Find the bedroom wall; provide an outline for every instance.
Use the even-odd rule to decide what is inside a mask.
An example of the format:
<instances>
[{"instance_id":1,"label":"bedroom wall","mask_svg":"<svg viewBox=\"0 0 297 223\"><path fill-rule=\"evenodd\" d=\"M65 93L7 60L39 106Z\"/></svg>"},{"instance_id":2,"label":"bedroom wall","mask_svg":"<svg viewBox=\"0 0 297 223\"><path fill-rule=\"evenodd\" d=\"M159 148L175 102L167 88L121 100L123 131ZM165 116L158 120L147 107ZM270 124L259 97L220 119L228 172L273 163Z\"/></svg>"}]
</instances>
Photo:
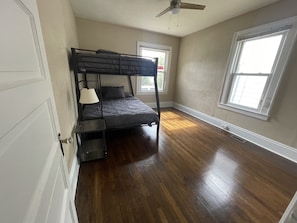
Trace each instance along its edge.
<instances>
[{"instance_id":1,"label":"bedroom wall","mask_svg":"<svg viewBox=\"0 0 297 223\"><path fill-rule=\"evenodd\" d=\"M176 82L176 87L175 102L211 116L215 117L287 145L297 148L297 103L296 99L297 91L296 85L297 81L297 44L295 43L294 49L285 71L284 77L281 83L269 120L265 121L249 117L219 108L218 103L223 82L226 65L232 40L233 33L247 28L267 23L297 15L297 0L283 0L269 6L249 13L224 22L182 38L180 49L180 54L178 66L178 74Z\"/></svg>"},{"instance_id":2,"label":"bedroom wall","mask_svg":"<svg viewBox=\"0 0 297 223\"><path fill-rule=\"evenodd\" d=\"M53 0L49 1L37 0L39 11L42 29L45 45L48 62L53 88L61 131L61 137L66 138L71 135L76 121L76 114L75 101L73 96L72 81L73 76L69 69L68 56L70 47L78 47L78 42L76 28L76 22L69 0ZM65 157L69 171L71 167L73 159L75 155L75 149L74 142L70 144L63 144Z\"/></svg>"},{"instance_id":3,"label":"bedroom wall","mask_svg":"<svg viewBox=\"0 0 297 223\"><path fill-rule=\"evenodd\" d=\"M160 94L160 102L173 102L175 81L179 51L180 38L156 33L147 31L109 24L89 20L80 18L77 18L77 25L79 44L80 48L87 49L103 49L129 54L137 54L137 41L141 41L164 45L172 46L172 53L170 81L167 94ZM114 76L108 77L104 76L102 79L104 85L123 85L123 83L127 84L127 78L125 77ZM152 103L156 101L154 95L136 95L146 103ZM136 77L133 80L133 88L136 93Z\"/></svg>"}]
</instances>

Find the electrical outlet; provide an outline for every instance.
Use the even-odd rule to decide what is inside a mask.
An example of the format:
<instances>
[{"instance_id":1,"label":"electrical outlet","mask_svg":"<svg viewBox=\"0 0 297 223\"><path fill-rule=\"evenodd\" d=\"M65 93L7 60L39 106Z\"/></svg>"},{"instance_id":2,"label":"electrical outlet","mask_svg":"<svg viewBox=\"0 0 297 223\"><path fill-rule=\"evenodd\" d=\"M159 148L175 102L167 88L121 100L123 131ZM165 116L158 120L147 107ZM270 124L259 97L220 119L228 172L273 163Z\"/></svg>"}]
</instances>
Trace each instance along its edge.
<instances>
[{"instance_id":1,"label":"electrical outlet","mask_svg":"<svg viewBox=\"0 0 297 223\"><path fill-rule=\"evenodd\" d=\"M223 130L228 131L229 129L229 127L227 125L223 124L222 123L221 127Z\"/></svg>"}]
</instances>

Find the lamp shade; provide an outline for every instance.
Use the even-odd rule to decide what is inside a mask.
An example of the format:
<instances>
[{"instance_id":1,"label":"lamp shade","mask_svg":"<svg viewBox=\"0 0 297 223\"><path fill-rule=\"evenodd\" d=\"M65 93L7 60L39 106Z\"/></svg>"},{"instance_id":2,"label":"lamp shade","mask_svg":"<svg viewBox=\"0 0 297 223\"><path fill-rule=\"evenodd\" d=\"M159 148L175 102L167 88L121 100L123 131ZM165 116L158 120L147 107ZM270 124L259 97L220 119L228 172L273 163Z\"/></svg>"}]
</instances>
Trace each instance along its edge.
<instances>
[{"instance_id":1,"label":"lamp shade","mask_svg":"<svg viewBox=\"0 0 297 223\"><path fill-rule=\"evenodd\" d=\"M82 88L84 89L81 89L80 94L80 98L79 102L82 104L91 104L98 103L99 101L99 100L95 91L95 89L91 88L90 89L86 88Z\"/></svg>"}]
</instances>

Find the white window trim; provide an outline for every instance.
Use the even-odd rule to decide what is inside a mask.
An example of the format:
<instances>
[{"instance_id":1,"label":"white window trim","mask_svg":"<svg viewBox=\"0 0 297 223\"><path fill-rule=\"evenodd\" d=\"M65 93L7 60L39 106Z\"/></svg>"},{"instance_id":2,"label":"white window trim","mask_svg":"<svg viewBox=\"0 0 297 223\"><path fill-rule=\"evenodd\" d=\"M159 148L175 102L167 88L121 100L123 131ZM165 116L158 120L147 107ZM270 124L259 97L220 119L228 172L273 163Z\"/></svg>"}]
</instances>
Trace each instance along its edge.
<instances>
[{"instance_id":1,"label":"white window trim","mask_svg":"<svg viewBox=\"0 0 297 223\"><path fill-rule=\"evenodd\" d=\"M252 28L237 32L234 34L226 68L224 81L221 92L219 104L218 106L225 109L242 114L264 120L268 120L275 96L281 80L281 78L285 69L293 47L294 45L297 33L297 16L295 16L290 18ZM272 77L268 86L268 90L264 96L264 104L265 104L261 110L257 111L232 104L228 103L228 95L231 87L232 77L232 72L237 61L235 55L238 51L238 40L241 38L245 38L247 39L256 36L264 35L266 33L272 33L285 27L290 27L288 32L282 49L281 50L278 63L273 73Z\"/></svg>"},{"instance_id":2,"label":"white window trim","mask_svg":"<svg viewBox=\"0 0 297 223\"><path fill-rule=\"evenodd\" d=\"M168 59L167 70L164 81L164 89L162 90L158 90L159 94L165 94L168 92L168 88L170 75L171 62L172 48L171 46L162 45L158 44L150 43L149 42L137 41L137 55L141 55L140 52L140 47L150 48L158 50L161 50L168 51ZM142 91L141 88L141 79L138 75L137 77L137 84L136 91L137 95L151 95L155 93L155 90L147 91Z\"/></svg>"}]
</instances>

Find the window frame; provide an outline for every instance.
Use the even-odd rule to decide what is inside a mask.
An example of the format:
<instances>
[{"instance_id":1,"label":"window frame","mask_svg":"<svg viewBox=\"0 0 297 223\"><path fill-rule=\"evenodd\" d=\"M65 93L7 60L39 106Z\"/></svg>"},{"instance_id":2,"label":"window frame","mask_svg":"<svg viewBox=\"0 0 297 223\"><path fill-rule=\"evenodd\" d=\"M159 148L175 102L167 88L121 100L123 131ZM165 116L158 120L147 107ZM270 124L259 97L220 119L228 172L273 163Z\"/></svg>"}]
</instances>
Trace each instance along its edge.
<instances>
[{"instance_id":1,"label":"window frame","mask_svg":"<svg viewBox=\"0 0 297 223\"><path fill-rule=\"evenodd\" d=\"M158 89L158 92L161 94L165 94L168 92L168 88L170 76L171 60L172 51L172 47L170 46L163 45L146 42L138 41L137 44L137 55L141 55L141 48L146 48L152 50L161 51L165 51L167 55L167 56L164 68L164 77L163 88L162 90ZM153 87L152 89L148 90L142 90L141 86L141 82L142 76L137 76L137 86L136 91L138 95L150 95L155 93L155 88Z\"/></svg>"},{"instance_id":2,"label":"window frame","mask_svg":"<svg viewBox=\"0 0 297 223\"><path fill-rule=\"evenodd\" d=\"M297 29L297 16L295 16L290 18L267 24L262 25L252 28L237 32L233 36L233 38L225 72L225 76L222 88L218 106L225 109L242 114L264 120L268 119L270 114L271 108L287 63L296 39ZM276 56L276 62L273 66L271 73L268 74L268 78L261 97L260 106L256 109L232 103L230 103L230 99L234 78L238 75L259 75L263 76L264 74L258 73L260 74L237 73L235 72L237 68L240 56L242 46L244 41L276 35L280 33L284 33L284 37L281 41L279 50Z\"/></svg>"}]
</instances>

